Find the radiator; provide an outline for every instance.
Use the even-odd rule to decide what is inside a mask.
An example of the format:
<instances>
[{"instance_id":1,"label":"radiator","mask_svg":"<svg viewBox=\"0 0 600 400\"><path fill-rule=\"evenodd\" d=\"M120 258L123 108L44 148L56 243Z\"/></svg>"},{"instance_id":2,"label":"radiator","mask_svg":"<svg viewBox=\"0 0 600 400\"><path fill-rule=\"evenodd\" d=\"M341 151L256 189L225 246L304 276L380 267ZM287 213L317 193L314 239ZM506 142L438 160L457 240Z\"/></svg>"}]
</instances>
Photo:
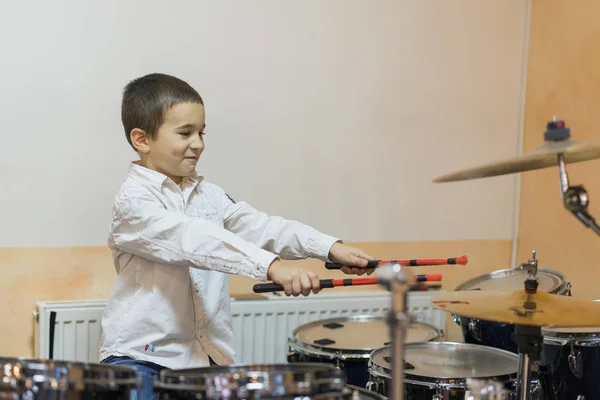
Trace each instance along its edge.
<instances>
[{"instance_id":1,"label":"radiator","mask_svg":"<svg viewBox=\"0 0 600 400\"><path fill-rule=\"evenodd\" d=\"M269 295L266 300L249 300L233 299L231 304L236 355L236 363L243 364L266 363L287 363L288 341L293 329L309 321L333 317L364 314L381 315L390 309L390 293L382 291L376 292L361 291L352 293L321 293L317 296L300 297L288 297L277 295ZM36 357L85 362L98 362L98 352L101 333L101 320L106 300L92 300L90 301L37 301L35 341L36 345ZM432 308L431 298L435 292L411 292L408 296L408 306L411 313L417 320L429 323L444 331L445 317L442 311ZM51 346L52 326L55 326Z\"/></svg>"}]
</instances>

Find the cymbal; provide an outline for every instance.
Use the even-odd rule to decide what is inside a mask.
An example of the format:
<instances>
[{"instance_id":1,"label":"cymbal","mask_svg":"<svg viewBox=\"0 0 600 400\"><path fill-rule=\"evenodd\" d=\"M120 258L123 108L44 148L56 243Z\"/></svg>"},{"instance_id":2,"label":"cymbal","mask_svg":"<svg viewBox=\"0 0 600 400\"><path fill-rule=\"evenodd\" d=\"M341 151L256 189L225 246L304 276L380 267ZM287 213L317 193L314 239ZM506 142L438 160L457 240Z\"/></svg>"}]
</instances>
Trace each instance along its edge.
<instances>
[{"instance_id":1,"label":"cymbal","mask_svg":"<svg viewBox=\"0 0 600 400\"><path fill-rule=\"evenodd\" d=\"M473 179L503 175L550 167L554 166L558 166L558 154L563 154L565 164L585 161L600 158L600 144L596 143L584 143L569 139L558 141L549 141L530 152L524 153L518 156L462 170L435 178L433 182L437 183L468 180Z\"/></svg>"},{"instance_id":2,"label":"cymbal","mask_svg":"<svg viewBox=\"0 0 600 400\"><path fill-rule=\"evenodd\" d=\"M563 295L556 295L540 292L529 294L522 289L511 291L462 291L439 294L433 297L432 302L434 307L456 315L510 324L537 326L562 326L566 327L585 326L600 326L600 303L571 297Z\"/></svg>"}]
</instances>

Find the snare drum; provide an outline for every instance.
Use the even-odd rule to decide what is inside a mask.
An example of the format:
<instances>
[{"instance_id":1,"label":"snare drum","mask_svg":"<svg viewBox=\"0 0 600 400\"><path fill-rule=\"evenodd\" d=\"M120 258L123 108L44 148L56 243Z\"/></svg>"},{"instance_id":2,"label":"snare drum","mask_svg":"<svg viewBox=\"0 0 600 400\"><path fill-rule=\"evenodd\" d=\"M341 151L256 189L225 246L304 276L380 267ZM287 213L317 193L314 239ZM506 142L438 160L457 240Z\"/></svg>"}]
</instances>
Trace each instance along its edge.
<instances>
[{"instance_id":1,"label":"snare drum","mask_svg":"<svg viewBox=\"0 0 600 400\"><path fill-rule=\"evenodd\" d=\"M516 382L518 366L518 356L510 352L485 346L461 343L441 342L429 342L405 345L404 390L406 400L429 400L437 396L442 399L449 400L464 400L468 387L468 379L473 378L500 381L507 390L514 392ZM392 346L387 346L376 350L371 354L369 365L370 380L366 388L387 397L391 396L392 362Z\"/></svg>"},{"instance_id":2,"label":"snare drum","mask_svg":"<svg viewBox=\"0 0 600 400\"><path fill-rule=\"evenodd\" d=\"M343 373L332 366L324 364L300 363L302 364L279 364L227 366L185 369L179 370L163 370L154 384L154 390L159 400L186 399L221 400L241 400L267 398L290 399L349 400L353 391L346 387Z\"/></svg>"},{"instance_id":3,"label":"snare drum","mask_svg":"<svg viewBox=\"0 0 600 400\"><path fill-rule=\"evenodd\" d=\"M453 315L453 320L461 326L463 338L466 343L479 344L518 353L517 346L511 338L514 331L514 325ZM479 276L465 282L458 286L454 291L483 290L493 290L510 291L524 288L524 282L527 277L527 271L523 268L500 270ZM538 291L561 295L571 295L570 288L570 283L565 282L564 275L554 270L538 268L537 275L539 282Z\"/></svg>"},{"instance_id":4,"label":"snare drum","mask_svg":"<svg viewBox=\"0 0 600 400\"><path fill-rule=\"evenodd\" d=\"M557 399L564 400L578 399L580 394L585 399L600 399L600 327L556 327L550 328L542 328L543 342L541 358L539 362L539 378L542 388L548 399L553 400Z\"/></svg>"},{"instance_id":5,"label":"snare drum","mask_svg":"<svg viewBox=\"0 0 600 400\"><path fill-rule=\"evenodd\" d=\"M342 317L313 321L298 327L293 331L289 343L290 352L288 356L288 362L320 362L333 364L345 372L348 384L364 388L369 379L368 370L368 364L370 353L374 350L390 343L389 326L386 322L385 317L369 315ZM415 321L408 328L405 342L412 343L431 341L439 339L442 333L432 325Z\"/></svg>"},{"instance_id":6,"label":"snare drum","mask_svg":"<svg viewBox=\"0 0 600 400\"><path fill-rule=\"evenodd\" d=\"M99 399L128 400L138 398L140 393L140 381L136 370L132 367L50 360L44 360L13 358L0 358L0 399L28 400L33 399Z\"/></svg>"}]
</instances>

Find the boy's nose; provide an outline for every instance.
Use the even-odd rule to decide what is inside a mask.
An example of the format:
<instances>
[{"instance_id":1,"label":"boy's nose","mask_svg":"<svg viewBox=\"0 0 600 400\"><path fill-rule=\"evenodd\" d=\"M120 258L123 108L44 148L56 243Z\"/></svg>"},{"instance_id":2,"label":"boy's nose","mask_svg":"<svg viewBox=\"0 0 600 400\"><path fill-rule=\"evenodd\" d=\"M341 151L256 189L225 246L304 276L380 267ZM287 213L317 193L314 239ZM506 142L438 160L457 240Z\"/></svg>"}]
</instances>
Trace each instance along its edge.
<instances>
[{"instance_id":1,"label":"boy's nose","mask_svg":"<svg viewBox=\"0 0 600 400\"><path fill-rule=\"evenodd\" d=\"M204 146L204 142L203 142L202 138L198 137L199 138L196 138L191 142L190 147L195 150L202 150Z\"/></svg>"}]
</instances>

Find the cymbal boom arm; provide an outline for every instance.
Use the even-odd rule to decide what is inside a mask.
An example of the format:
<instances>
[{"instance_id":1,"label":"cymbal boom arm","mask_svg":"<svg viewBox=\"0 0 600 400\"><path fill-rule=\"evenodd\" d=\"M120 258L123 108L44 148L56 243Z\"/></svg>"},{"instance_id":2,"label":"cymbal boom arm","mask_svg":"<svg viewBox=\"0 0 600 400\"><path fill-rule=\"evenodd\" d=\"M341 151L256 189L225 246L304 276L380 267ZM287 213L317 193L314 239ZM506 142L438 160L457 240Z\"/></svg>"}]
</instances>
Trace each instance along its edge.
<instances>
[{"instance_id":1,"label":"cymbal boom arm","mask_svg":"<svg viewBox=\"0 0 600 400\"><path fill-rule=\"evenodd\" d=\"M564 207L579 219L585 226L592 229L596 234L600 236L600 226L596 223L594 218L588 213L587 208L589 204L589 197L586 190L582 185L576 186L570 186L568 176L565 165L564 156L561 152L558 156L559 175Z\"/></svg>"}]
</instances>

